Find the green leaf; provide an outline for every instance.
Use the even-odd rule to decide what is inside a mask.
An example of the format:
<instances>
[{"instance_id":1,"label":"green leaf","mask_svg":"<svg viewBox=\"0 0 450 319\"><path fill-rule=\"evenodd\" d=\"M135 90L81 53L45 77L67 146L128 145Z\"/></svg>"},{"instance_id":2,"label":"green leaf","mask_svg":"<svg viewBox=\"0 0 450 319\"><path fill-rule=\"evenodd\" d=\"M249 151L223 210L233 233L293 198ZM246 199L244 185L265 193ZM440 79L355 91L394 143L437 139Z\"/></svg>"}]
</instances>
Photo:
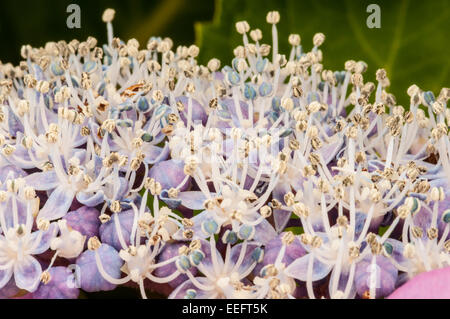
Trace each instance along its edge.
<instances>
[{"instance_id":1,"label":"green leaf","mask_svg":"<svg viewBox=\"0 0 450 319\"><path fill-rule=\"evenodd\" d=\"M380 228L379 226L378 234L379 236L383 236L385 232L386 232L389 227L390 226L381 226Z\"/></svg>"},{"instance_id":2,"label":"green leaf","mask_svg":"<svg viewBox=\"0 0 450 319\"><path fill-rule=\"evenodd\" d=\"M391 81L391 87L387 90L396 95L399 104L409 108L409 98L406 93L407 88L414 83L424 90L431 90L438 94L442 86L448 86L450 82L450 60L448 56L450 49L450 8L448 0L423 1L419 0L403 0L399 1L385 0L376 1L381 9L381 28L369 29L365 23L371 13L366 12L367 6L375 2L371 0L356 1L314 0L246 0L217 0L215 17L211 23L196 23L197 43L201 49L201 62L206 63L211 57L218 57L224 64L229 64L232 58L233 48L242 43L242 37L235 31L235 22L247 19L252 29L258 28L263 31L263 43L272 44L271 27L265 21L267 11L279 10L281 18L278 28L280 51L288 56L290 48L287 38L290 33L300 33L303 47L308 50L312 48L312 36L319 31L326 35L326 40L321 48L324 54L324 68L334 70L342 70L346 60L362 60L368 63L369 69L364 75L366 81L373 81L377 68L385 68Z\"/></svg>"},{"instance_id":3,"label":"green leaf","mask_svg":"<svg viewBox=\"0 0 450 319\"><path fill-rule=\"evenodd\" d=\"M294 234L296 235L300 235L304 233L304 231L303 227L288 227L284 230L286 232L290 231Z\"/></svg>"},{"instance_id":4,"label":"green leaf","mask_svg":"<svg viewBox=\"0 0 450 319\"><path fill-rule=\"evenodd\" d=\"M154 197L154 196L149 193L147 197L147 206L153 213ZM172 209L171 208L172 212L181 217L184 218L184 214L182 213L177 209ZM158 201L159 205L159 208L166 207L168 207L168 205L163 201L159 199ZM144 196L145 190L146 189L143 189L138 193L142 196ZM198 211L194 211L194 216L203 211L200 210Z\"/></svg>"}]
</instances>

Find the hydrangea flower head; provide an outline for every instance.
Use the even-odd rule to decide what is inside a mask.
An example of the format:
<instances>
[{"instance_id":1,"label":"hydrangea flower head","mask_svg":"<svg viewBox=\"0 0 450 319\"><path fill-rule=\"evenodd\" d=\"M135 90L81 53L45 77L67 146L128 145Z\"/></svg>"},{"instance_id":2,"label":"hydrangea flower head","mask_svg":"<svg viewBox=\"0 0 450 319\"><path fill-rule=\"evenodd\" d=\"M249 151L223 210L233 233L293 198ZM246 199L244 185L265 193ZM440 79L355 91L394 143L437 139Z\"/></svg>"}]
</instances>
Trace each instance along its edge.
<instances>
[{"instance_id":1,"label":"hydrangea flower head","mask_svg":"<svg viewBox=\"0 0 450 319\"><path fill-rule=\"evenodd\" d=\"M153 287L163 287L167 298L356 298L411 297L426 286L426 278L437 279L450 267L450 111L447 106L450 90L444 87L437 96L414 85L409 88L410 106L400 106L388 90L390 82L384 69L376 71L376 83L365 81L366 63L362 61L342 61L343 68L335 71L324 69L325 54L320 50L326 35L316 33L311 51L306 51L298 34L289 35L290 51L284 54L278 50L279 12L269 12L266 18L272 29L272 43L263 43L260 29L251 29L246 20L236 23L236 31L242 35L242 44L233 50L234 58L228 64L213 57L205 66L198 62L199 47L175 46L169 38L152 37L142 48L136 39L125 41L113 36L114 9L107 9L103 15L109 42L100 46L96 39L50 42L41 48L23 46L20 66L0 65L0 296L14 297L23 292L29 298L77 298L81 292L111 291L122 285L137 287L143 299L151 296Z\"/></svg>"}]
</instances>

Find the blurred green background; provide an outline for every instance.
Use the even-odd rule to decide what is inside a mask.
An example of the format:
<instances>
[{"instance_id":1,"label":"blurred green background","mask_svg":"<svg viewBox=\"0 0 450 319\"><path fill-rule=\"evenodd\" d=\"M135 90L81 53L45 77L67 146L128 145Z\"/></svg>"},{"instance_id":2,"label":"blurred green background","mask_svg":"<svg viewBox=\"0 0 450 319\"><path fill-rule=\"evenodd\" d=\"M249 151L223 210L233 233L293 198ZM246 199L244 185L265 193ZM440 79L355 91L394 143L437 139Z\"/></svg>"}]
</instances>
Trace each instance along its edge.
<instances>
[{"instance_id":1,"label":"blurred green background","mask_svg":"<svg viewBox=\"0 0 450 319\"><path fill-rule=\"evenodd\" d=\"M299 33L306 51L311 49L313 35L317 32L322 32L327 36L322 48L324 56L323 64L326 69L342 70L347 59L367 61L369 67L364 76L365 80L375 81L375 71L381 67L385 68L391 81L390 92L395 94L400 105L409 107L409 98L406 93L407 88L414 83L424 90L431 90L437 95L442 87L450 87L450 0L286 0L256 0L252 1L232 0L217 1L217 7L213 22L196 25L197 40L201 48L201 59L214 55L228 61L232 55L230 48L242 41L240 35L235 31L234 22L246 19L252 28L260 28L263 32L263 42L271 43L271 27L264 21L268 10L279 10L281 18L278 28L280 36L279 46L285 54L289 54L288 34ZM378 4L381 12L381 29L371 29L366 26L366 21L370 14L366 11L369 4Z\"/></svg>"},{"instance_id":2,"label":"blurred green background","mask_svg":"<svg viewBox=\"0 0 450 319\"><path fill-rule=\"evenodd\" d=\"M364 60L370 65L365 80L374 80L374 72L381 67L385 67L392 84L389 90L396 95L399 103L408 107L408 98L405 93L408 86L415 83L425 90L432 90L437 95L441 87L450 85L450 0L244 0L58 0L24 0L20 1L1 1L0 8L0 61L18 63L20 58L19 52L22 44L43 45L46 41L63 39L68 40L75 38L84 39L89 35L95 36L103 43L106 39L106 29L101 17L103 10L109 7L115 8L117 13L114 22L115 35L125 39L136 37L143 47L151 35L170 36L176 44L190 44L195 42L201 47L200 60L204 64L212 57L219 57L225 65L232 57L232 51L242 40L235 30L235 21L248 20L251 27L263 30L263 42L271 44L270 26L265 21L266 13L271 10L279 10L281 17L279 26L281 50L288 55L289 49L287 38L290 33L300 33L304 47L309 50L312 46L312 38L315 32L323 32L327 38L322 48L324 52L324 68L340 71L347 59ZM81 6L81 29L67 29L66 24L66 8L72 2ZM373 2L381 7L381 29L370 29L366 26L367 6Z\"/></svg>"},{"instance_id":3,"label":"blurred green background","mask_svg":"<svg viewBox=\"0 0 450 319\"><path fill-rule=\"evenodd\" d=\"M18 63L20 59L20 47L24 44L30 44L34 46L41 46L48 41L79 39L84 40L90 35L94 36L103 44L106 40L106 26L101 19L103 11L107 8L114 8L116 12L114 23L114 34L124 39L137 38L143 48L151 35L170 36L176 44L191 44L195 41L194 22L212 20L215 4L213 0L77 0L32 0L10 1L0 0L0 39L2 44L0 51L0 61ZM80 5L81 13L81 29L68 29L65 22L70 13L66 13L67 6L72 3Z\"/></svg>"}]
</instances>

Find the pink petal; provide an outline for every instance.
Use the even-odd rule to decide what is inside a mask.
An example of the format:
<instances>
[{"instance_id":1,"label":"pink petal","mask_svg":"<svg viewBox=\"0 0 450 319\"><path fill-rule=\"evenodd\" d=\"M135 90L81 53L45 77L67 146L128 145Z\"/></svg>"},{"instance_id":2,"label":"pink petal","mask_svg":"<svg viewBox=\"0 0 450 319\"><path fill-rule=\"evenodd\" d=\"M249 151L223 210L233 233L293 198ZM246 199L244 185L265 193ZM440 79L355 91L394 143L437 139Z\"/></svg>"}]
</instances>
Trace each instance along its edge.
<instances>
[{"instance_id":1,"label":"pink petal","mask_svg":"<svg viewBox=\"0 0 450 319\"><path fill-rule=\"evenodd\" d=\"M417 275L393 292L387 299L450 299L450 267L439 269Z\"/></svg>"}]
</instances>

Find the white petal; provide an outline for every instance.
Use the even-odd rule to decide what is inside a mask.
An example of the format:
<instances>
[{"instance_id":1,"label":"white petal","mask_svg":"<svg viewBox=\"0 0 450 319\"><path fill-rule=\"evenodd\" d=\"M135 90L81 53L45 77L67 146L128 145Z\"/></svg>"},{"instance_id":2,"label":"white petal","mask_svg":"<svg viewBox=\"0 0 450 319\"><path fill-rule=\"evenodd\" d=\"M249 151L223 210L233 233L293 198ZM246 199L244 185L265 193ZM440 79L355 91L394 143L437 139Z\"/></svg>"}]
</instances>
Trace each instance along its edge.
<instances>
[{"instance_id":1,"label":"white petal","mask_svg":"<svg viewBox=\"0 0 450 319\"><path fill-rule=\"evenodd\" d=\"M308 254L304 256L297 259L288 266L285 271L288 276L295 278L302 281L307 281L307 276L308 264L312 254ZM332 267L331 265L327 265L321 262L316 258L314 258L312 276L312 281L316 281L322 279L327 276L330 271Z\"/></svg>"},{"instance_id":2,"label":"white petal","mask_svg":"<svg viewBox=\"0 0 450 319\"><path fill-rule=\"evenodd\" d=\"M37 287L39 283L42 270L40 263L33 257L28 255L23 258L22 262L17 262L14 266L14 276L17 287L24 289L32 293Z\"/></svg>"},{"instance_id":3,"label":"white petal","mask_svg":"<svg viewBox=\"0 0 450 319\"><path fill-rule=\"evenodd\" d=\"M49 170L51 171L34 173L25 177L25 181L27 186L30 186L38 190L51 190L57 187L59 182L59 180L54 170Z\"/></svg>"},{"instance_id":4,"label":"white petal","mask_svg":"<svg viewBox=\"0 0 450 319\"><path fill-rule=\"evenodd\" d=\"M55 237L58 231L58 227L57 227L56 223L51 223L48 230L46 231L39 230L32 233L31 236L31 240L34 245L34 241L38 238L40 233L42 233L42 236L38 245L31 252L31 254L35 255L40 254L44 252L49 249L50 244L51 240Z\"/></svg>"},{"instance_id":5,"label":"white petal","mask_svg":"<svg viewBox=\"0 0 450 319\"><path fill-rule=\"evenodd\" d=\"M75 194L75 192L66 188L59 186L53 191L42 209L39 214L37 219L44 218L48 220L55 220L60 218L64 216L68 211L73 201Z\"/></svg>"},{"instance_id":6,"label":"white petal","mask_svg":"<svg viewBox=\"0 0 450 319\"><path fill-rule=\"evenodd\" d=\"M199 210L204 209L204 205L203 205L206 199L206 196L200 191L185 191L187 192L183 192L179 193L178 197L176 197L182 201L182 206L194 210Z\"/></svg>"},{"instance_id":7,"label":"white petal","mask_svg":"<svg viewBox=\"0 0 450 319\"><path fill-rule=\"evenodd\" d=\"M255 234L253 240L260 243L264 245L271 240L277 236L277 233L271 224L265 219L262 222L255 226Z\"/></svg>"}]
</instances>

